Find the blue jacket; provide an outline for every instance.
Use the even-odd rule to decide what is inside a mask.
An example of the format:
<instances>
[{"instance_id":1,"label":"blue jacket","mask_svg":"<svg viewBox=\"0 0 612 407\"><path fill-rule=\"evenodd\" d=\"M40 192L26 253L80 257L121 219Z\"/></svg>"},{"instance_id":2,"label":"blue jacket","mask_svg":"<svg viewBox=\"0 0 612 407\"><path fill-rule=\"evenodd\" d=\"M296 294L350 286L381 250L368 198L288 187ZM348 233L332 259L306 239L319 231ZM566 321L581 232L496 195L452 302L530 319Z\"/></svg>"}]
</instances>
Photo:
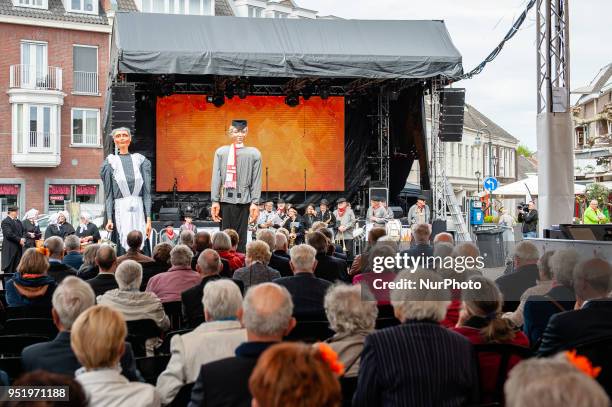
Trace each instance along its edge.
<instances>
[{"instance_id":1,"label":"blue jacket","mask_svg":"<svg viewBox=\"0 0 612 407\"><path fill-rule=\"evenodd\" d=\"M46 275L42 275L35 278L23 278L20 273L15 273L14 277L6 283L5 292L6 290L6 299L8 307L21 307L26 306L51 307L51 301L53 293L56 287L56 283L54 279Z\"/></svg>"}]
</instances>

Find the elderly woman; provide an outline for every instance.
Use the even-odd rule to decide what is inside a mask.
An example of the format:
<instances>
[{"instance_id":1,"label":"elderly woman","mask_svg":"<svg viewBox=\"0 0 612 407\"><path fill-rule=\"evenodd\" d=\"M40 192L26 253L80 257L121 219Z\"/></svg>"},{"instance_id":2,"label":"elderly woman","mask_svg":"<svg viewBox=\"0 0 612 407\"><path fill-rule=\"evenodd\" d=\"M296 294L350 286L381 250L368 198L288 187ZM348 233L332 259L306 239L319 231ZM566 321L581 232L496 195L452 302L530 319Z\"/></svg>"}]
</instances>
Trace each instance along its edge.
<instances>
[{"instance_id":1,"label":"elderly woman","mask_svg":"<svg viewBox=\"0 0 612 407\"><path fill-rule=\"evenodd\" d=\"M75 234L75 230L71 224L67 222L70 214L66 211L62 211L55 214L50 217L48 226L45 231L44 240L47 240L49 237L56 236L60 237L63 240L67 236Z\"/></svg>"},{"instance_id":2,"label":"elderly woman","mask_svg":"<svg viewBox=\"0 0 612 407\"><path fill-rule=\"evenodd\" d=\"M76 379L83 387L88 397L90 407L129 406L157 407L161 405L159 395L153 386L144 383L130 382L125 377L121 375L118 366L125 349L125 340L128 332L125 321L120 312L106 306L99 305L90 308L80 314L72 326L71 335L71 346L78 360L83 367L76 372Z\"/></svg>"},{"instance_id":3,"label":"elderly woman","mask_svg":"<svg viewBox=\"0 0 612 407\"><path fill-rule=\"evenodd\" d=\"M99 271L98 266L96 263L96 256L100 246L99 244L90 244L84 249L83 254L83 263L78 270L78 277L84 280L88 280L98 275Z\"/></svg>"},{"instance_id":4,"label":"elderly woman","mask_svg":"<svg viewBox=\"0 0 612 407\"><path fill-rule=\"evenodd\" d=\"M424 406L455 406L475 404L478 393L478 371L473 347L466 338L440 325L439 322L444 318L451 294L443 289L409 289L410 286L420 287L422 283L431 286L443 285L442 277L431 271L420 269L415 272L405 271L400 272L395 280L398 284L390 294L395 315L403 324L374 332L367 337L361 357L358 384L353 400L353 406L407 405Z\"/></svg>"},{"instance_id":5,"label":"elderly woman","mask_svg":"<svg viewBox=\"0 0 612 407\"><path fill-rule=\"evenodd\" d=\"M8 307L21 307L26 306L51 308L51 302L53 293L56 287L56 283L54 279L47 275L49 264L47 257L36 249L30 248L25 251L12 279L7 282L5 287L6 295L6 299Z\"/></svg>"},{"instance_id":6,"label":"elderly woman","mask_svg":"<svg viewBox=\"0 0 612 407\"><path fill-rule=\"evenodd\" d=\"M367 335L374 331L378 309L375 301L364 301L361 296L361 286L351 286L343 284L336 284L327 291L324 302L326 316L335 335L327 341L336 352L345 368L345 377L356 377L358 373L361 354Z\"/></svg>"},{"instance_id":7,"label":"elderly woman","mask_svg":"<svg viewBox=\"0 0 612 407\"><path fill-rule=\"evenodd\" d=\"M271 256L271 252L268 244L259 240L248 243L246 251L246 266L238 269L233 273L233 278L243 282L245 290L251 286L265 282L270 282L275 279L281 277L280 272L268 266Z\"/></svg>"},{"instance_id":8,"label":"elderly woman","mask_svg":"<svg viewBox=\"0 0 612 407\"><path fill-rule=\"evenodd\" d=\"M244 264L245 260L245 254L237 251L240 239L238 233L233 229L225 229L224 232L227 233L230 238L231 244L231 251L235 256L239 257Z\"/></svg>"},{"instance_id":9,"label":"elderly woman","mask_svg":"<svg viewBox=\"0 0 612 407\"><path fill-rule=\"evenodd\" d=\"M218 231L213 234L211 239L212 249L218 252L221 258L226 260L229 262L230 270L233 272L238 269L244 266L244 262L232 251L231 239L229 235L222 231Z\"/></svg>"},{"instance_id":10,"label":"elderly woman","mask_svg":"<svg viewBox=\"0 0 612 407\"><path fill-rule=\"evenodd\" d=\"M101 238L98 228L95 224L91 222L91 215L83 211L80 216L80 223L78 228L76 234L80 239L80 244L98 243Z\"/></svg>"},{"instance_id":11,"label":"elderly woman","mask_svg":"<svg viewBox=\"0 0 612 407\"><path fill-rule=\"evenodd\" d=\"M42 234L38 224L38 219L39 211L35 209L31 209L24 215L22 223L24 231L24 235L25 239L24 249L36 247L36 240L41 240Z\"/></svg>"}]
</instances>

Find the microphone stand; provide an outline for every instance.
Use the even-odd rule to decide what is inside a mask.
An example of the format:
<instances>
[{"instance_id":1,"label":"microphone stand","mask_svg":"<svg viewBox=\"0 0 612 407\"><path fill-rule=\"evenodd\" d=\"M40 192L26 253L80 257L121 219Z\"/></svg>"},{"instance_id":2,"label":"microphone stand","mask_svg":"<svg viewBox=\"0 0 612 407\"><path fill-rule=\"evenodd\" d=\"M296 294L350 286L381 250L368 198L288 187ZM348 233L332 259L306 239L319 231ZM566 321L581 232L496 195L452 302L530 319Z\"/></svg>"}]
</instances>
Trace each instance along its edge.
<instances>
[{"instance_id":1,"label":"microphone stand","mask_svg":"<svg viewBox=\"0 0 612 407\"><path fill-rule=\"evenodd\" d=\"M268 184L269 180L268 168L267 166L265 170L266 184L266 191L265 196L266 202L268 199L269 183Z\"/></svg>"},{"instance_id":2,"label":"microphone stand","mask_svg":"<svg viewBox=\"0 0 612 407\"><path fill-rule=\"evenodd\" d=\"M304 204L306 204L307 198L307 171L308 170L304 169Z\"/></svg>"},{"instance_id":3,"label":"microphone stand","mask_svg":"<svg viewBox=\"0 0 612 407\"><path fill-rule=\"evenodd\" d=\"M174 178L173 191L173 207L176 207L177 202L176 201L177 197L176 197L178 189L178 181L176 177Z\"/></svg>"}]
</instances>

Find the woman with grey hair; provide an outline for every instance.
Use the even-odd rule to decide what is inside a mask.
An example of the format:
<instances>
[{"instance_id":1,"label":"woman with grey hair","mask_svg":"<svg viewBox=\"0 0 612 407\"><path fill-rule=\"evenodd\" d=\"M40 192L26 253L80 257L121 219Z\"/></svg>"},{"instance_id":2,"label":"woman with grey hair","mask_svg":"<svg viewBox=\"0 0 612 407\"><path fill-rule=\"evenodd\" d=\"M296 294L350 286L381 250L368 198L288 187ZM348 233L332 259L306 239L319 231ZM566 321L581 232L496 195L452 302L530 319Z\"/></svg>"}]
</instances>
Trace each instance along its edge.
<instances>
[{"instance_id":1,"label":"woman with grey hair","mask_svg":"<svg viewBox=\"0 0 612 407\"><path fill-rule=\"evenodd\" d=\"M345 368L345 377L356 377L358 374L361 355L366 336L374 331L378 310L376 302L363 299L361 293L362 287L358 285L352 286L340 283L329 288L324 300L325 312L331 328L335 332L334 336L327 341L338 355Z\"/></svg>"},{"instance_id":2,"label":"woman with grey hair","mask_svg":"<svg viewBox=\"0 0 612 407\"><path fill-rule=\"evenodd\" d=\"M269 266L268 266L271 256L271 252L268 243L258 240L247 243L246 252L246 266L238 269L233 273L233 278L243 282L245 290L254 285L266 282L270 282L277 278L281 277L280 272Z\"/></svg>"}]
</instances>

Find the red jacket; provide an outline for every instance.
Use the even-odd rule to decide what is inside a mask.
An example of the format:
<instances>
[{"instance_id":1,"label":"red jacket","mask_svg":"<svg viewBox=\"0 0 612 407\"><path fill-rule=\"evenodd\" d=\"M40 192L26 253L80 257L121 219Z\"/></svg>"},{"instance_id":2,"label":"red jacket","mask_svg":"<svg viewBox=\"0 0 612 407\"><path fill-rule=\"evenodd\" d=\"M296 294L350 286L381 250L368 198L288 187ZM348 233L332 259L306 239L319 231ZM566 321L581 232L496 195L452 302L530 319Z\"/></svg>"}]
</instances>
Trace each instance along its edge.
<instances>
[{"instance_id":1,"label":"red jacket","mask_svg":"<svg viewBox=\"0 0 612 407\"><path fill-rule=\"evenodd\" d=\"M450 328L454 328L459 320L459 316L462 305L461 294L461 290L451 290L451 303L447 308L447 312L444 320L440 322L441 325Z\"/></svg>"},{"instance_id":2,"label":"red jacket","mask_svg":"<svg viewBox=\"0 0 612 407\"><path fill-rule=\"evenodd\" d=\"M219 250L218 253L221 258L226 259L229 263L230 269L232 272L238 269L239 268L244 267L244 261L240 259L240 257L236 255L236 253L229 250Z\"/></svg>"}]
</instances>

